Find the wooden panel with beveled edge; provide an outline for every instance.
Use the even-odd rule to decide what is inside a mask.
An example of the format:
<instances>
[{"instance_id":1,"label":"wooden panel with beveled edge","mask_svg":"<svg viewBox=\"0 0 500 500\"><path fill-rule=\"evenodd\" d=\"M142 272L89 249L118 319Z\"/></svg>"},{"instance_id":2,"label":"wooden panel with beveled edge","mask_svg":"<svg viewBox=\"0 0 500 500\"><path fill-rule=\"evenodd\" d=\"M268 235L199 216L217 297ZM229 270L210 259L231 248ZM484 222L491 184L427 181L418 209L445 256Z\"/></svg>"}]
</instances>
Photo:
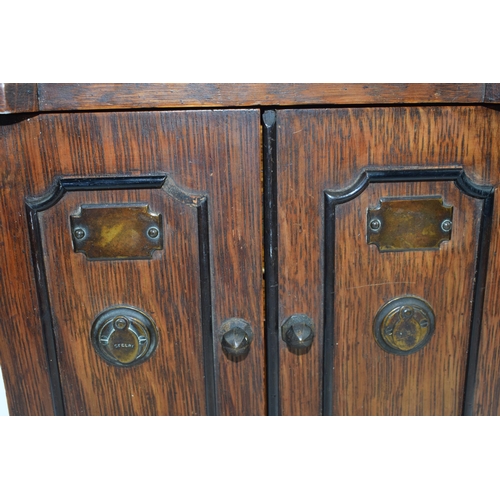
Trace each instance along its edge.
<instances>
[{"instance_id":1,"label":"wooden panel with beveled edge","mask_svg":"<svg viewBox=\"0 0 500 500\"><path fill-rule=\"evenodd\" d=\"M278 135L278 187L277 191L279 254L279 308L280 324L293 314L308 314L316 326L317 335L309 353L299 356L291 354L282 341L280 345L280 409L283 414L319 414L322 410L322 381L324 265L323 254L324 250L323 199L325 190L341 190L353 185L365 168L395 171L422 168L446 168L459 165L476 184L498 186L500 155L500 115L497 110L481 107L457 107L374 108L281 110L277 111ZM496 290L500 289L500 277L495 250L500 243L499 218L497 208L494 212L478 366L475 410L485 414L500 414L499 351L497 331L500 317L500 304ZM477 224L478 220L467 216L467 224ZM452 286L452 276L446 275L444 279ZM356 302L356 307L367 307L361 302ZM403 190L397 195L405 196Z\"/></svg>"},{"instance_id":2,"label":"wooden panel with beveled edge","mask_svg":"<svg viewBox=\"0 0 500 500\"><path fill-rule=\"evenodd\" d=\"M29 257L28 221L23 207L25 196L38 196L47 192L58 176L70 177L134 176L167 173L187 192L204 193L208 196L213 330L215 338L214 351L218 414L265 414L262 275L261 270L260 142L259 113L255 110L231 110L227 111L193 111L51 114L10 121L2 131L2 151L7 152L2 177L9 188L2 192L3 205L10 207L4 218L10 226L19 225L19 231L12 234L12 244L19 240L18 233L22 235L26 271L21 275L8 271L10 277L18 277L17 281L4 281L2 291L18 303L20 322L6 313L6 331L17 332L10 341L11 349L1 354L3 370L10 404L15 399L20 402L9 405L13 413L25 412L36 398L38 389L33 389L40 378L40 404L33 412L50 412L50 393L47 387L46 358L38 315L34 269L27 264ZM228 318L239 317L248 321L252 326L254 337L248 356L237 362L224 355L217 337L218 327ZM25 383L32 372L36 382ZM27 336L32 339L27 351L25 345ZM24 379L17 378L18 373L24 373ZM69 223L62 230L68 230Z\"/></svg>"},{"instance_id":3,"label":"wooden panel with beveled edge","mask_svg":"<svg viewBox=\"0 0 500 500\"><path fill-rule=\"evenodd\" d=\"M371 185L358 198L336 207L335 215L335 263L334 301L324 307L333 307L333 415L458 415L462 412L472 309L476 255L478 243L479 223L468 223L480 219L482 202L460 192L453 182L404 183ZM380 198L401 196L403 192L405 196L441 195L454 211L454 222L451 240L441 244L439 250L394 252L380 252L376 246L366 244L366 208L378 205ZM377 311L390 300L406 296L416 296L429 303L434 312L436 320L435 333L425 347L406 356L385 352L376 342L373 328Z\"/></svg>"},{"instance_id":4,"label":"wooden panel with beveled edge","mask_svg":"<svg viewBox=\"0 0 500 500\"><path fill-rule=\"evenodd\" d=\"M116 415L135 415L139 414L160 415L205 415L204 361L203 357L200 276L197 209L168 196L163 190L76 192L67 193L60 202L49 209L39 213L50 302L52 311L65 410L67 414ZM72 236L68 223L70 215L77 213L82 205L147 203L154 213L162 214L164 225L164 249L156 252L151 260L124 260L90 261L84 254L75 252L72 247ZM90 337L92 322L104 309L128 304L145 312L154 320L158 331L158 346L152 357L140 365L132 367L116 367L105 362L94 350Z\"/></svg>"}]
</instances>

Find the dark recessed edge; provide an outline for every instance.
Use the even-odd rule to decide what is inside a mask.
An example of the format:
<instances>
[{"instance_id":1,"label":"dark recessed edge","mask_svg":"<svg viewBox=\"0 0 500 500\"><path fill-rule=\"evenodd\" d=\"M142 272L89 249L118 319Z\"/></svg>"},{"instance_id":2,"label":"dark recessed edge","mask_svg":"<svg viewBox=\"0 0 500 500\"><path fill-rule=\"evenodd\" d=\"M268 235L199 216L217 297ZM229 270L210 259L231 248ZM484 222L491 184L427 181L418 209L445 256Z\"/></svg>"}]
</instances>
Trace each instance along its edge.
<instances>
[{"instance_id":1,"label":"dark recessed edge","mask_svg":"<svg viewBox=\"0 0 500 500\"><path fill-rule=\"evenodd\" d=\"M42 334L46 352L53 408L55 416L65 415L65 410L59 369L57 357L57 350L55 340L47 282L40 227L37 211L26 204L26 209L29 231L29 237L38 298L39 314L41 320Z\"/></svg>"},{"instance_id":2,"label":"dark recessed edge","mask_svg":"<svg viewBox=\"0 0 500 500\"><path fill-rule=\"evenodd\" d=\"M36 197L26 197L26 204L29 208L38 212L43 211L51 207L60 201L66 192L77 191L110 190L135 189L152 189L161 188L167 179L166 173L161 175L149 176L87 177L69 177L71 178L58 177L46 193Z\"/></svg>"},{"instance_id":3,"label":"dark recessed edge","mask_svg":"<svg viewBox=\"0 0 500 500\"><path fill-rule=\"evenodd\" d=\"M476 383L479 348L480 344L487 271L491 238L494 203L494 191L492 188L490 193L484 200L483 208L478 239L478 248L476 266L475 282L472 307L471 330L467 362L463 409L463 415L470 416L474 414L474 402Z\"/></svg>"},{"instance_id":4,"label":"dark recessed edge","mask_svg":"<svg viewBox=\"0 0 500 500\"><path fill-rule=\"evenodd\" d=\"M267 396L268 416L280 416L279 373L279 305L278 282L278 251L277 196L277 150L276 146L277 136L276 111L272 110L267 110L262 114L263 128L264 158L264 236L265 286L266 302L265 307L267 379Z\"/></svg>"},{"instance_id":5,"label":"dark recessed edge","mask_svg":"<svg viewBox=\"0 0 500 500\"><path fill-rule=\"evenodd\" d=\"M200 203L197 208L198 220L198 231L199 253L201 304L203 351L205 382L206 406L206 411L207 415L212 416L217 415L217 399L215 377L215 346L213 330L212 311L212 298L210 260L209 210L207 197L200 198Z\"/></svg>"},{"instance_id":6,"label":"dark recessed edge","mask_svg":"<svg viewBox=\"0 0 500 500\"><path fill-rule=\"evenodd\" d=\"M353 185L355 195L348 199L349 194L344 191L341 198L336 199L331 192L325 191L324 196L324 300L323 363L322 406L322 416L333 416L333 387L334 329L335 274L335 207L338 200L343 199L342 204L352 199L363 191L368 184L364 182Z\"/></svg>"}]
</instances>

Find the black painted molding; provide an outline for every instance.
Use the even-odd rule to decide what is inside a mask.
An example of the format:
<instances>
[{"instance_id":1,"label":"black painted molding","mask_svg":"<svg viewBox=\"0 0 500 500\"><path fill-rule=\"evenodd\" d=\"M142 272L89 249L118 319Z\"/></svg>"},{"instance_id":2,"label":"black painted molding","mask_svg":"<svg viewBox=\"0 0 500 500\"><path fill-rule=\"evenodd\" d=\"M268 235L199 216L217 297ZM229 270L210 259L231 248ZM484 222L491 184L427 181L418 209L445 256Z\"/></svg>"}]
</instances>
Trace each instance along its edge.
<instances>
[{"instance_id":1,"label":"black painted molding","mask_svg":"<svg viewBox=\"0 0 500 500\"><path fill-rule=\"evenodd\" d=\"M277 220L277 162L276 135L277 131L276 114L275 110L268 110L263 113L264 169L264 241L265 263L265 290L266 298L265 313L266 317L267 377L267 392L268 416L280 416L279 373L279 311L278 276L278 243Z\"/></svg>"}]
</instances>

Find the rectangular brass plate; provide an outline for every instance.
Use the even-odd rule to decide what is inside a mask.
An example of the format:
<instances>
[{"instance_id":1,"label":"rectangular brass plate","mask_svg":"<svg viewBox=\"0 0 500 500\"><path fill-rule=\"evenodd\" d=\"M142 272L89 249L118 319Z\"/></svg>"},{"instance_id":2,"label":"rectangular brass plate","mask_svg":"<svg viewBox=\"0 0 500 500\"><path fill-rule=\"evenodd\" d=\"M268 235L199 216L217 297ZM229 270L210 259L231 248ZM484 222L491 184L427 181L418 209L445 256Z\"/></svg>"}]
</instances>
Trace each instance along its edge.
<instances>
[{"instance_id":1,"label":"rectangular brass plate","mask_svg":"<svg viewBox=\"0 0 500 500\"><path fill-rule=\"evenodd\" d=\"M82 205L79 213L70 216L70 221L73 245L74 251L83 253L91 260L130 259L151 259L154 251L163 249L162 215L150 213L148 204L122 204L120 205Z\"/></svg>"},{"instance_id":2,"label":"rectangular brass plate","mask_svg":"<svg viewBox=\"0 0 500 500\"><path fill-rule=\"evenodd\" d=\"M380 200L379 207L368 209L367 224L367 233L368 243L377 245L380 252L420 250L434 250L439 249L441 242L450 240L452 223L453 207L444 205L442 197L433 197L421 198L415 197L413 198L388 198Z\"/></svg>"}]
</instances>

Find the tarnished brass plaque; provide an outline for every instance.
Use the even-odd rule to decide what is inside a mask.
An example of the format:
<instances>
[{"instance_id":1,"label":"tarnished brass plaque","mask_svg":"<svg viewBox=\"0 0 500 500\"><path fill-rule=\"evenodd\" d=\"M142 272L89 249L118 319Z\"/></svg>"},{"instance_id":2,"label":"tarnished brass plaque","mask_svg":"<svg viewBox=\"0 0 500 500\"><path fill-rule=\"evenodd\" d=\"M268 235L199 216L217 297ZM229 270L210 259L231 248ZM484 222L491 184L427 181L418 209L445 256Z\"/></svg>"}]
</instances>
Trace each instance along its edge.
<instances>
[{"instance_id":1,"label":"tarnished brass plaque","mask_svg":"<svg viewBox=\"0 0 500 500\"><path fill-rule=\"evenodd\" d=\"M415 197L413 198L387 198L380 201L379 207L368 209L367 224L367 235L368 243L377 245L380 252L419 250L438 250L441 242L450 240L452 227L453 206L444 206L442 197L433 197L421 198Z\"/></svg>"},{"instance_id":2,"label":"tarnished brass plaque","mask_svg":"<svg viewBox=\"0 0 500 500\"><path fill-rule=\"evenodd\" d=\"M82 205L79 213L70 216L71 231L74 251L83 253L91 260L129 259L151 259L155 250L161 250L163 246L162 214L151 214L147 204L122 204L120 205Z\"/></svg>"}]
</instances>

